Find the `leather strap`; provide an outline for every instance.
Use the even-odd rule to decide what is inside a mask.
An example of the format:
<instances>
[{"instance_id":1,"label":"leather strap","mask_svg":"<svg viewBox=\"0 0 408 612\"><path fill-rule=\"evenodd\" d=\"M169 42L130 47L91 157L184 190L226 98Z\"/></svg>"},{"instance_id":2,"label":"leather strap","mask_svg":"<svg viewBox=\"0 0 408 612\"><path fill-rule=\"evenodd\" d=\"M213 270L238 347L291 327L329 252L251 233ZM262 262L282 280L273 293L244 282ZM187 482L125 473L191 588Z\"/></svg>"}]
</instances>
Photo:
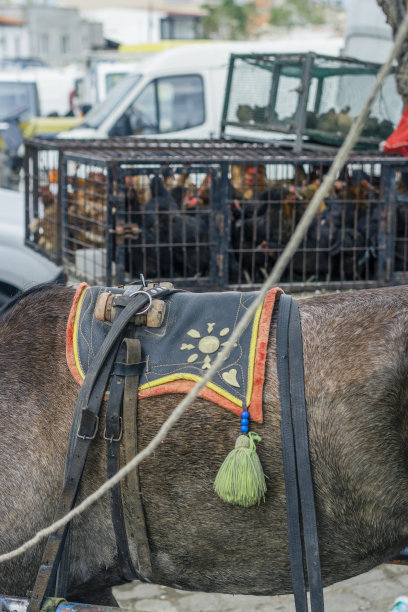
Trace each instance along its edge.
<instances>
[{"instance_id":1,"label":"leather strap","mask_svg":"<svg viewBox=\"0 0 408 612\"><path fill-rule=\"evenodd\" d=\"M79 393L71 429L72 433L67 454L67 464L65 480L54 518L54 522L58 520L71 510L74 504L90 444L95 437L98 430L99 414L106 386L115 357L120 344L120 338L127 324L133 316L155 297L168 295L173 289L162 287L155 288L138 292L130 296L127 304L113 322L111 328L95 358L92 362ZM28 607L28 612L39 612L42 602L54 579L57 571L60 554L67 528L63 526L48 538L43 555Z\"/></svg>"},{"instance_id":2,"label":"leather strap","mask_svg":"<svg viewBox=\"0 0 408 612\"><path fill-rule=\"evenodd\" d=\"M285 484L287 501L286 505L290 559L294 597L297 612L307 612L308 608L303 565L300 511L298 498L300 498L304 543L312 612L324 612L324 607L314 501L308 441L306 406L304 391L303 350L299 311L296 301L286 295L280 295L277 331L277 361L281 410L281 429Z\"/></svg>"},{"instance_id":3,"label":"leather strap","mask_svg":"<svg viewBox=\"0 0 408 612\"><path fill-rule=\"evenodd\" d=\"M277 365L281 411L281 434L286 496L286 508L289 550L292 582L296 612L307 612L307 602L303 564L302 546L296 465L295 447L292 423L289 369L289 356L288 333L289 320L293 298L287 295L281 295L279 299L279 305L276 340L277 344Z\"/></svg>"},{"instance_id":4,"label":"leather strap","mask_svg":"<svg viewBox=\"0 0 408 612\"><path fill-rule=\"evenodd\" d=\"M109 396L106 414L106 424L104 433L104 437L107 443L106 450L107 475L108 479L114 476L118 471L120 467L120 450L123 433L122 404L125 382L125 377L120 374L114 374L111 379L109 390ZM138 577L132 562L129 550L127 536L124 522L123 511L121 496L120 484L119 483L110 489L111 512L116 541L118 558L123 580L130 582ZM125 362L126 358L126 345L123 340L118 353L117 362Z\"/></svg>"},{"instance_id":5,"label":"leather strap","mask_svg":"<svg viewBox=\"0 0 408 612\"><path fill-rule=\"evenodd\" d=\"M65 525L48 537L36 580L29 603L28 612L36 612L40 609L44 596L48 595L57 571L60 551L64 541L67 529ZM97 431L95 424L89 436L77 436L75 447L75 458L70 463L64 487L61 493L54 518L54 522L61 519L71 509L74 504L90 444ZM89 413L94 414L99 400L102 401L105 388L116 352L112 351L100 373L99 377L94 387L94 391L89 399ZM89 423L89 419L86 419L86 427Z\"/></svg>"},{"instance_id":6,"label":"leather strap","mask_svg":"<svg viewBox=\"0 0 408 612\"><path fill-rule=\"evenodd\" d=\"M303 350L300 316L297 302L293 299L289 327L289 360L293 423L295 439L297 469L303 528L303 535L306 557L311 605L312 612L320 612L324 610L323 592L321 575L318 539L312 477L309 451L308 432L304 383Z\"/></svg>"},{"instance_id":7,"label":"leather strap","mask_svg":"<svg viewBox=\"0 0 408 612\"><path fill-rule=\"evenodd\" d=\"M136 563L140 581L150 582L152 578L152 572L149 543L148 539L138 467L135 468L121 483L123 497L127 502L124 506L125 524L128 532L136 544L137 559L133 562ZM123 402L123 437L125 462L129 463L138 453L137 430L137 419L139 375L126 375ZM127 365L141 363L141 344L139 339L126 338L124 341L127 348Z\"/></svg>"}]
</instances>

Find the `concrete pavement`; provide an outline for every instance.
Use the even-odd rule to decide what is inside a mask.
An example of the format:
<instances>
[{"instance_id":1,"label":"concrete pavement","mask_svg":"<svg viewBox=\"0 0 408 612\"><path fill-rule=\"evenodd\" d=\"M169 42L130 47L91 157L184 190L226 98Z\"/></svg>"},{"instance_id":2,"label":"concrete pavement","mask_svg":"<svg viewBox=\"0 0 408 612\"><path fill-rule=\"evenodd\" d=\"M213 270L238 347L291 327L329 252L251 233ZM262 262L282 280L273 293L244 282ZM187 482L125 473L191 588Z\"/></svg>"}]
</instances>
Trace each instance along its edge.
<instances>
[{"instance_id":1,"label":"concrete pavement","mask_svg":"<svg viewBox=\"0 0 408 612\"><path fill-rule=\"evenodd\" d=\"M275 597L239 595L227 595L215 593L186 592L161 586L141 583L137 581L113 590L120 605L138 612L295 612L295 607L292 595L279 596ZM389 612L395 599L402 594L408 595L408 566L382 565L367 573L333 585L324 590L326 612L356 612L360 611L379 612Z\"/></svg>"}]
</instances>

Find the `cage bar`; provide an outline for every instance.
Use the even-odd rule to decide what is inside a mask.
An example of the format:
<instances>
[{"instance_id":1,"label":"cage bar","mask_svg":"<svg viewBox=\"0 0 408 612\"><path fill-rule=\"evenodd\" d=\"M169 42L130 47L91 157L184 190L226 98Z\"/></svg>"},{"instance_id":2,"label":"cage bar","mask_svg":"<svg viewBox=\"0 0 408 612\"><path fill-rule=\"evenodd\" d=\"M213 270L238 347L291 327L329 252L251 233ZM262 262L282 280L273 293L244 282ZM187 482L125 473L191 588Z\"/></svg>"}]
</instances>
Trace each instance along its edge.
<instances>
[{"instance_id":1,"label":"cage bar","mask_svg":"<svg viewBox=\"0 0 408 612\"><path fill-rule=\"evenodd\" d=\"M165 141L128 138L86 142L67 141L55 148L55 142L31 141L26 161L27 209L27 244L53 257L57 254L70 278L96 284L123 284L139 278L139 273L154 281L175 281L178 285L200 289L253 289L259 287L271 271L334 159L334 153L326 151L297 151L264 143L241 143L230 141ZM357 288L378 286L406 279L408 267L408 213L407 160L398 156L387 156L375 151L354 151L349 157L281 279L280 286L289 290ZM45 196L50 193L59 223L55 226L45 224L49 217ZM48 240L54 250L44 250L43 243ZM34 215L38 220L36 232L33 221ZM52 175L57 166L58 176Z\"/></svg>"}]
</instances>

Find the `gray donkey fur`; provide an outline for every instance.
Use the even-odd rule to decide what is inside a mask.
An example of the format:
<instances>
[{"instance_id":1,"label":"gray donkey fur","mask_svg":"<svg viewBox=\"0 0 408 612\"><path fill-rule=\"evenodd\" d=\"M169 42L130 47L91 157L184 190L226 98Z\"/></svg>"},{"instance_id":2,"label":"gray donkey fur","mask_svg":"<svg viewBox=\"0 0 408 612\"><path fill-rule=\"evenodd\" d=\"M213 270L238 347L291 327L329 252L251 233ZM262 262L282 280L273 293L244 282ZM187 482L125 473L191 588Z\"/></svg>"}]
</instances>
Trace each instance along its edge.
<instances>
[{"instance_id":1,"label":"gray donkey fur","mask_svg":"<svg viewBox=\"0 0 408 612\"><path fill-rule=\"evenodd\" d=\"M408 542L408 288L402 287L323 296L299 300L303 334L308 422L323 579L325 585L362 573L392 556ZM240 419L222 408L200 399L187 411L155 453L140 465L140 475L155 582L189 590L273 595L291 592L280 434L280 411L276 365L276 311L273 317L266 367L264 398L264 424L251 427L263 437L257 449L268 480L265 503L247 509L226 504L212 492L213 480L223 459L234 446ZM26 295L5 311L0 318L0 553L14 549L51 522L63 478L66 447L78 388L68 369L65 357L66 323L74 292L68 288L53 288ZM110 587L120 583L108 495L104 497L74 522L73 547L69 600L110 604ZM0 567L0 593L24 596L33 587L44 543ZM139 401L139 448L145 447L182 397L174 395ZM106 480L105 442L99 437L90 452L79 496L81 500Z\"/></svg>"}]
</instances>

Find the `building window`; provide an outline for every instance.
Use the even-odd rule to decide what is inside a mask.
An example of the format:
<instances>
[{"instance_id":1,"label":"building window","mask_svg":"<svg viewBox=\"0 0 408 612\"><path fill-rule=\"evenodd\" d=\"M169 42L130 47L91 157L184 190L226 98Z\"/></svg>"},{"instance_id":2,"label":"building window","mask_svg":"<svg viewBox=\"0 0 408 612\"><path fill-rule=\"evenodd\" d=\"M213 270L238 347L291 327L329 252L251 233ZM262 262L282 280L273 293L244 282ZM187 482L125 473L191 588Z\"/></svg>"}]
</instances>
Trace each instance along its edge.
<instances>
[{"instance_id":1,"label":"building window","mask_svg":"<svg viewBox=\"0 0 408 612\"><path fill-rule=\"evenodd\" d=\"M18 36L14 38L14 54L17 58L21 56L20 36L19 38Z\"/></svg>"},{"instance_id":2,"label":"building window","mask_svg":"<svg viewBox=\"0 0 408 612\"><path fill-rule=\"evenodd\" d=\"M68 35L62 35L61 38L61 53L64 54L68 54L70 50L69 37Z\"/></svg>"},{"instance_id":3,"label":"building window","mask_svg":"<svg viewBox=\"0 0 408 612\"><path fill-rule=\"evenodd\" d=\"M46 34L42 34L40 37L40 54L43 55L48 55L49 41L49 36Z\"/></svg>"}]
</instances>

